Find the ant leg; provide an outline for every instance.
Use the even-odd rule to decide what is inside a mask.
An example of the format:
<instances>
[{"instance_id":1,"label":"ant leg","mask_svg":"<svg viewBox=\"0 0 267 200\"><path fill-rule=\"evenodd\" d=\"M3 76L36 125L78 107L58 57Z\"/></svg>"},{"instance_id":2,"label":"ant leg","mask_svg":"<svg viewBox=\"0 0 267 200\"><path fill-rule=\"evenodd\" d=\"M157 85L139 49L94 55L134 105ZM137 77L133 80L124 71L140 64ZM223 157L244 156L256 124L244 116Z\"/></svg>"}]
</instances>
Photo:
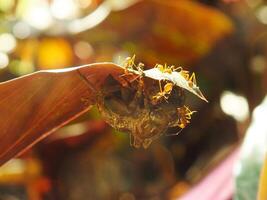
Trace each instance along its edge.
<instances>
[{"instance_id":1,"label":"ant leg","mask_svg":"<svg viewBox=\"0 0 267 200\"><path fill-rule=\"evenodd\" d=\"M187 113L185 118L189 120L191 119L191 114L189 113L188 115Z\"/></svg>"},{"instance_id":2,"label":"ant leg","mask_svg":"<svg viewBox=\"0 0 267 200\"><path fill-rule=\"evenodd\" d=\"M193 84L197 85L195 75L194 71L189 79L189 81L193 82Z\"/></svg>"},{"instance_id":3,"label":"ant leg","mask_svg":"<svg viewBox=\"0 0 267 200\"><path fill-rule=\"evenodd\" d=\"M140 77L143 77L144 75L144 70L143 72L144 68L144 64L143 63L139 63L136 68L137 68L138 74L139 72Z\"/></svg>"},{"instance_id":4,"label":"ant leg","mask_svg":"<svg viewBox=\"0 0 267 200\"><path fill-rule=\"evenodd\" d=\"M190 107L184 106L185 110L186 113L192 115L192 114L198 112L196 111L192 111L188 108Z\"/></svg>"},{"instance_id":5,"label":"ant leg","mask_svg":"<svg viewBox=\"0 0 267 200\"><path fill-rule=\"evenodd\" d=\"M168 100L168 98L165 93L166 92L162 90L162 87L160 79L159 81L160 93L162 97L164 97L165 100L168 104L167 98Z\"/></svg>"},{"instance_id":6,"label":"ant leg","mask_svg":"<svg viewBox=\"0 0 267 200\"><path fill-rule=\"evenodd\" d=\"M163 93L161 82L161 80L159 80L159 83L160 93Z\"/></svg>"},{"instance_id":7,"label":"ant leg","mask_svg":"<svg viewBox=\"0 0 267 200\"><path fill-rule=\"evenodd\" d=\"M191 119L191 115L195 113L196 112L198 111L191 111L191 112L186 114L186 119L190 120Z\"/></svg>"},{"instance_id":8,"label":"ant leg","mask_svg":"<svg viewBox=\"0 0 267 200\"><path fill-rule=\"evenodd\" d=\"M168 66L165 62L164 69L164 70L168 69Z\"/></svg>"},{"instance_id":9,"label":"ant leg","mask_svg":"<svg viewBox=\"0 0 267 200\"><path fill-rule=\"evenodd\" d=\"M182 70L182 72L189 75L189 71L187 70Z\"/></svg>"},{"instance_id":10,"label":"ant leg","mask_svg":"<svg viewBox=\"0 0 267 200\"><path fill-rule=\"evenodd\" d=\"M171 66L171 70L173 71L180 72L184 69L181 67L179 67L175 68L175 66Z\"/></svg>"},{"instance_id":11,"label":"ant leg","mask_svg":"<svg viewBox=\"0 0 267 200\"><path fill-rule=\"evenodd\" d=\"M155 68L156 68L162 73L164 73L164 66L160 64L156 64Z\"/></svg>"},{"instance_id":12,"label":"ant leg","mask_svg":"<svg viewBox=\"0 0 267 200\"><path fill-rule=\"evenodd\" d=\"M167 134L165 135L168 136L176 136L180 134L182 132L183 128L181 128L177 133Z\"/></svg>"},{"instance_id":13,"label":"ant leg","mask_svg":"<svg viewBox=\"0 0 267 200\"><path fill-rule=\"evenodd\" d=\"M136 62L135 61L136 55L134 54L131 59L132 63Z\"/></svg>"},{"instance_id":14,"label":"ant leg","mask_svg":"<svg viewBox=\"0 0 267 200\"><path fill-rule=\"evenodd\" d=\"M137 68L136 63L135 65L135 61L136 55L134 54L131 59L131 66Z\"/></svg>"},{"instance_id":15,"label":"ant leg","mask_svg":"<svg viewBox=\"0 0 267 200\"><path fill-rule=\"evenodd\" d=\"M183 77L187 80L189 80L189 71L182 70L181 72L180 72Z\"/></svg>"}]
</instances>

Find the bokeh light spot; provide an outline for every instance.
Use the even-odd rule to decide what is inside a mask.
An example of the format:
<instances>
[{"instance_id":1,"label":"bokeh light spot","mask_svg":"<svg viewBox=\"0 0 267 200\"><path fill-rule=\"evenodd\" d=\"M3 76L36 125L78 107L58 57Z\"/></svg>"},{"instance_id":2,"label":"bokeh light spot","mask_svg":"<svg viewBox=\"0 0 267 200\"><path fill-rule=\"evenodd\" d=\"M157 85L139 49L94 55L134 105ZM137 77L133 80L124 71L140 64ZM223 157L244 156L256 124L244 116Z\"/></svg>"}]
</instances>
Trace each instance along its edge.
<instances>
[{"instance_id":1,"label":"bokeh light spot","mask_svg":"<svg viewBox=\"0 0 267 200\"><path fill-rule=\"evenodd\" d=\"M0 0L0 10L6 12L10 10L11 10L14 5L14 2L16 1L12 0Z\"/></svg>"},{"instance_id":2,"label":"bokeh light spot","mask_svg":"<svg viewBox=\"0 0 267 200\"><path fill-rule=\"evenodd\" d=\"M260 22L264 24L267 24L267 6L263 6L260 8L259 9L256 15Z\"/></svg>"},{"instance_id":3,"label":"bokeh light spot","mask_svg":"<svg viewBox=\"0 0 267 200\"><path fill-rule=\"evenodd\" d=\"M10 72L18 76L20 76L28 74L34 72L35 69L33 63L32 63L28 61L16 60L12 60L12 62L10 62L9 68Z\"/></svg>"},{"instance_id":4,"label":"bokeh light spot","mask_svg":"<svg viewBox=\"0 0 267 200\"><path fill-rule=\"evenodd\" d=\"M44 30L51 26L53 22L52 15L51 17L49 6L47 2L45 1L34 1L29 9L23 15L24 20L28 23L35 28L40 30Z\"/></svg>"},{"instance_id":5,"label":"bokeh light spot","mask_svg":"<svg viewBox=\"0 0 267 200\"><path fill-rule=\"evenodd\" d=\"M72 0L54 0L51 6L51 12L54 17L58 19L71 19L75 18L78 14L78 7L76 3Z\"/></svg>"},{"instance_id":6,"label":"bokeh light spot","mask_svg":"<svg viewBox=\"0 0 267 200\"><path fill-rule=\"evenodd\" d=\"M0 69L5 68L7 65L8 67L9 61L9 59L7 54L3 53L0 52Z\"/></svg>"},{"instance_id":7,"label":"bokeh light spot","mask_svg":"<svg viewBox=\"0 0 267 200\"><path fill-rule=\"evenodd\" d=\"M61 68L66 67L71 65L73 61L73 58L72 49L69 43L65 39L59 38L51 39L53 38L46 38L41 41L37 55L38 67L41 69L50 69Z\"/></svg>"},{"instance_id":8,"label":"bokeh light spot","mask_svg":"<svg viewBox=\"0 0 267 200\"><path fill-rule=\"evenodd\" d=\"M264 72L266 68L266 61L264 56L258 55L259 56L254 56L251 60L251 70L255 73L260 74Z\"/></svg>"},{"instance_id":9,"label":"bokeh light spot","mask_svg":"<svg viewBox=\"0 0 267 200\"><path fill-rule=\"evenodd\" d=\"M262 0L246 0L249 6L255 8L253 7L259 6L260 3L262 3Z\"/></svg>"},{"instance_id":10,"label":"bokeh light spot","mask_svg":"<svg viewBox=\"0 0 267 200\"><path fill-rule=\"evenodd\" d=\"M220 104L222 109L224 113L231 116L238 121L243 122L241 121L245 121L248 118L249 114L249 106L246 98L242 96L237 95L229 91L225 91L221 96L220 100Z\"/></svg>"},{"instance_id":11,"label":"bokeh light spot","mask_svg":"<svg viewBox=\"0 0 267 200\"><path fill-rule=\"evenodd\" d=\"M13 29L13 33L15 36L16 37L20 39L24 39L30 36L31 32L31 29L30 28L26 23L22 22L18 22L14 25Z\"/></svg>"},{"instance_id":12,"label":"bokeh light spot","mask_svg":"<svg viewBox=\"0 0 267 200\"><path fill-rule=\"evenodd\" d=\"M85 8L89 7L92 3L92 0L76 0L76 1L78 4L80 8Z\"/></svg>"},{"instance_id":13,"label":"bokeh light spot","mask_svg":"<svg viewBox=\"0 0 267 200\"><path fill-rule=\"evenodd\" d=\"M16 46L16 41L15 37L11 34L7 33L4 33L0 35L0 51L2 52L9 53L13 51Z\"/></svg>"},{"instance_id":14,"label":"bokeh light spot","mask_svg":"<svg viewBox=\"0 0 267 200\"><path fill-rule=\"evenodd\" d=\"M81 41L77 42L74 46L74 51L77 57L79 57L81 59L86 59L90 57L93 53L93 49L91 45L87 42L83 41Z\"/></svg>"}]
</instances>

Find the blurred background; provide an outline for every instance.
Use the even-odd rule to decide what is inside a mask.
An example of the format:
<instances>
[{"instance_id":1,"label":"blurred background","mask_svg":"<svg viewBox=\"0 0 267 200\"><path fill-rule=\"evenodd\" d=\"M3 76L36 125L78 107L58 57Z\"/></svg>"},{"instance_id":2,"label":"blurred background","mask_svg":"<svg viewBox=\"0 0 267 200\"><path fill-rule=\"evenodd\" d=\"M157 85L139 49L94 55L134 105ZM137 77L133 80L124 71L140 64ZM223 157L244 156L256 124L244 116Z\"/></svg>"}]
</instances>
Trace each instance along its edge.
<instances>
[{"instance_id":1,"label":"blurred background","mask_svg":"<svg viewBox=\"0 0 267 200\"><path fill-rule=\"evenodd\" d=\"M215 167L221 164L223 160L239 151L238 156L234 156L234 164L231 164L231 181L220 185L227 190L224 198L214 197L209 199L256 199L260 186L261 170L264 164L267 141L267 99L264 100L267 90L267 1L263 0L79 0L0 0L0 82L41 70L63 68L96 62L108 61L119 63L127 57L133 55L148 68L158 63L182 66L187 70L196 72L198 84L209 101L208 105L187 93L187 103L192 110L197 110L189 126L178 136L168 137L164 136L155 142L147 150L131 148L129 142L129 134L118 132L114 130L101 120L96 108L50 136L21 157L12 160L0 168L0 200L85 200L96 199L143 200L178 199L190 194L199 182L205 179ZM215 184L217 175L208 184L206 189Z\"/></svg>"}]
</instances>

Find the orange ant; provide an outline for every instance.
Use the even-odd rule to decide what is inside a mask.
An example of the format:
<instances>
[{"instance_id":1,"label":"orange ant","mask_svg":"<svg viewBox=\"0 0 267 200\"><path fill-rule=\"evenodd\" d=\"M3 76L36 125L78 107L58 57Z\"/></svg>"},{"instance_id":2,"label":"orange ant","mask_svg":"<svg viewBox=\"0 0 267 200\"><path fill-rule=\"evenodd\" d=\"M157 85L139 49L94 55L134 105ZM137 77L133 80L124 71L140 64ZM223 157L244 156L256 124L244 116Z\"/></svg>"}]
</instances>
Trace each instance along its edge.
<instances>
[{"instance_id":1,"label":"orange ant","mask_svg":"<svg viewBox=\"0 0 267 200\"><path fill-rule=\"evenodd\" d=\"M190 87L193 87L193 85L197 85L195 75L195 74L194 71L190 77L189 71L183 70L183 68L181 67L177 67L177 68L173 65L169 67L169 66L166 65L168 64L163 65L159 64L156 64L155 67L156 68L162 72L163 73L167 73L171 74L171 73L176 71L177 72L179 73L187 80Z\"/></svg>"},{"instance_id":2,"label":"orange ant","mask_svg":"<svg viewBox=\"0 0 267 200\"><path fill-rule=\"evenodd\" d=\"M144 68L144 64L143 63L139 63L138 65L135 64L135 60L136 56L134 55L131 57L127 57L124 62L123 65L124 71L124 75L128 75L132 73L136 73L135 74L138 72L139 75L142 76L143 76L144 72L143 73ZM137 69L137 72L136 71Z\"/></svg>"},{"instance_id":3,"label":"orange ant","mask_svg":"<svg viewBox=\"0 0 267 200\"><path fill-rule=\"evenodd\" d=\"M167 101L168 97L168 95L170 95L173 88L173 83L169 83L165 84L163 90L162 89L161 83L159 80L159 86L160 90L156 95L152 97L153 102L157 103L163 96L166 101Z\"/></svg>"},{"instance_id":4,"label":"orange ant","mask_svg":"<svg viewBox=\"0 0 267 200\"><path fill-rule=\"evenodd\" d=\"M168 64L166 64L164 66L160 64L156 64L155 67L156 68L163 73L170 73L170 75L173 71L174 70L170 67L166 65Z\"/></svg>"},{"instance_id":5,"label":"orange ant","mask_svg":"<svg viewBox=\"0 0 267 200\"><path fill-rule=\"evenodd\" d=\"M193 72L190 77L189 71L183 70L183 68L181 67L174 68L176 67L173 65L169 68L173 71L177 71L178 72L187 80L190 87L193 87L193 85L197 85L196 80L195 73Z\"/></svg>"},{"instance_id":6,"label":"orange ant","mask_svg":"<svg viewBox=\"0 0 267 200\"><path fill-rule=\"evenodd\" d=\"M169 73L171 74L172 72L176 72L174 71L181 73L179 72L188 73L190 72L183 70L183 68L181 67L175 67L174 65L168 66L166 63L164 66L160 64L156 64L155 67L156 68L163 73Z\"/></svg>"},{"instance_id":7,"label":"orange ant","mask_svg":"<svg viewBox=\"0 0 267 200\"><path fill-rule=\"evenodd\" d=\"M177 113L180 115L179 120L178 126L183 129L183 128L187 127L185 126L191 122L188 120L191 120L191 115L197 111L192 111L186 106L184 106L180 108L177 108Z\"/></svg>"},{"instance_id":8,"label":"orange ant","mask_svg":"<svg viewBox=\"0 0 267 200\"><path fill-rule=\"evenodd\" d=\"M124 62L123 64L124 72L120 77L129 76L137 76L133 78L134 79L130 78L132 83L132 81L134 81L139 78L139 81L140 85L143 85L141 78L142 79L144 75L143 68L144 70L144 65L143 63L139 63L138 65L135 64L135 60L136 56L134 55L131 57L127 57ZM126 80L127 84L130 82Z\"/></svg>"},{"instance_id":9,"label":"orange ant","mask_svg":"<svg viewBox=\"0 0 267 200\"><path fill-rule=\"evenodd\" d=\"M169 136L178 135L190 122L192 114L196 113L198 111L192 111L186 106L184 106L180 108L177 108L177 112L179 116L178 123L178 127L182 129L177 132L178 133L173 134L169 134L166 136Z\"/></svg>"},{"instance_id":10,"label":"orange ant","mask_svg":"<svg viewBox=\"0 0 267 200\"><path fill-rule=\"evenodd\" d=\"M193 85L197 85L194 71L191 76L190 76L188 71L183 70L180 72L181 74L188 82L189 87L191 87L192 89Z\"/></svg>"},{"instance_id":11,"label":"orange ant","mask_svg":"<svg viewBox=\"0 0 267 200\"><path fill-rule=\"evenodd\" d=\"M131 56L133 57L127 57L124 62L123 65L123 67L125 71L125 75L128 75L129 73L129 71L133 71L135 69L133 68L135 65L135 55Z\"/></svg>"}]
</instances>

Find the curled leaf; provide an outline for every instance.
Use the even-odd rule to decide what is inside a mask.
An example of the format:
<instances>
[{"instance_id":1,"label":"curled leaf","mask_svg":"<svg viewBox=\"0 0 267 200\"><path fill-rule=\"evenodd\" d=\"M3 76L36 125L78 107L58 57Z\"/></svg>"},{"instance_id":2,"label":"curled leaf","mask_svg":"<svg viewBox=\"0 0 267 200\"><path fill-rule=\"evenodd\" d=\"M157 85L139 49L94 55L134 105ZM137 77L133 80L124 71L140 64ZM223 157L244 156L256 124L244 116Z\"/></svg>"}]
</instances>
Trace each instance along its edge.
<instances>
[{"instance_id":1,"label":"curled leaf","mask_svg":"<svg viewBox=\"0 0 267 200\"><path fill-rule=\"evenodd\" d=\"M112 77L105 83L101 93L98 97L97 102L100 112L107 122L116 129L130 132L131 138L131 145L137 148L142 147L147 148L152 142L154 140L166 132L169 127L178 127L182 129L186 127L190 122L191 116L195 111L191 111L185 104L184 99L184 89L188 90L203 100L208 102L197 86L194 72L190 77L188 72L184 70L180 67L180 72L176 71L174 66L169 67L167 66L158 65L154 68L149 70L143 70L144 65L139 63L138 65L134 64L135 56L131 58L127 58L123 64L124 74L120 76L125 84L119 85Z\"/></svg>"},{"instance_id":2,"label":"curled leaf","mask_svg":"<svg viewBox=\"0 0 267 200\"><path fill-rule=\"evenodd\" d=\"M207 100L202 93L199 88L195 83L189 81L182 75L183 71L179 72L175 71L172 71L171 73L159 71L161 70L156 67L148 70L147 70L144 72L146 77L152 78L156 80L164 80L169 81L182 88L185 89L199 97L201 99L207 102L208 102Z\"/></svg>"}]
</instances>

